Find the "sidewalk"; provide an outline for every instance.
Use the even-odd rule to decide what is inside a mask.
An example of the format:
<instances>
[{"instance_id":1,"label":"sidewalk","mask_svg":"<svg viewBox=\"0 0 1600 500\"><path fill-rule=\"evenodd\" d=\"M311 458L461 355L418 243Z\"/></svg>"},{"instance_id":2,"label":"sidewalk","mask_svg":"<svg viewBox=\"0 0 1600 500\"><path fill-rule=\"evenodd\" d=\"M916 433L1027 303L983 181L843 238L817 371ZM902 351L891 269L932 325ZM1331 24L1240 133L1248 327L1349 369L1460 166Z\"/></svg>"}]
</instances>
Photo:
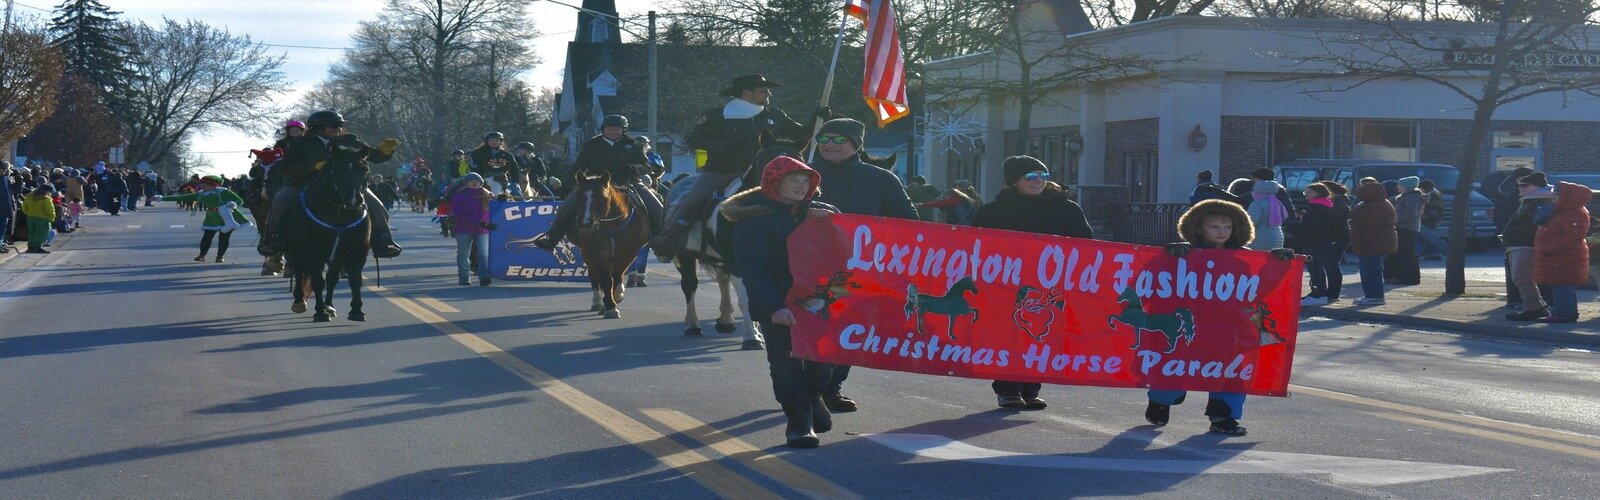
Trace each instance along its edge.
<instances>
[{"instance_id":1,"label":"sidewalk","mask_svg":"<svg viewBox=\"0 0 1600 500\"><path fill-rule=\"evenodd\" d=\"M1344 266L1345 274L1341 301L1327 306L1305 307L1301 310L1302 317L1321 316L1343 320L1403 325L1449 332L1486 336L1509 337L1600 346L1600 293L1579 289L1579 321L1575 323L1551 324L1505 320L1502 316L1516 311L1505 307L1505 288L1500 256L1495 254L1475 254L1468 257L1466 293L1452 297L1443 297L1444 285L1443 261L1423 261L1422 283L1414 286L1387 286L1386 304L1375 306L1355 306L1353 300L1362 296L1358 272L1353 265Z\"/></svg>"}]
</instances>

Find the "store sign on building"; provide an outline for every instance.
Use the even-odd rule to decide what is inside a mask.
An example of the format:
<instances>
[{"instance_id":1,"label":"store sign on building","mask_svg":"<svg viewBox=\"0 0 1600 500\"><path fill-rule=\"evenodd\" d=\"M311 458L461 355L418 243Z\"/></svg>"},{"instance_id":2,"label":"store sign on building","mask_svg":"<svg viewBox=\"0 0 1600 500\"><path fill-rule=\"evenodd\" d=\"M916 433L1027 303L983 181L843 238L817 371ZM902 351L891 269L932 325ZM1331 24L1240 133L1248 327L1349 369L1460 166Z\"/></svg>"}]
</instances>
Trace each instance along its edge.
<instances>
[{"instance_id":1,"label":"store sign on building","mask_svg":"<svg viewBox=\"0 0 1600 500\"><path fill-rule=\"evenodd\" d=\"M1572 71L1600 71L1600 51L1541 51L1528 54L1518 59L1512 66L1518 68L1542 68ZM1444 63L1468 68L1485 69L1495 65L1496 55L1486 49L1461 49L1443 52Z\"/></svg>"}]
</instances>

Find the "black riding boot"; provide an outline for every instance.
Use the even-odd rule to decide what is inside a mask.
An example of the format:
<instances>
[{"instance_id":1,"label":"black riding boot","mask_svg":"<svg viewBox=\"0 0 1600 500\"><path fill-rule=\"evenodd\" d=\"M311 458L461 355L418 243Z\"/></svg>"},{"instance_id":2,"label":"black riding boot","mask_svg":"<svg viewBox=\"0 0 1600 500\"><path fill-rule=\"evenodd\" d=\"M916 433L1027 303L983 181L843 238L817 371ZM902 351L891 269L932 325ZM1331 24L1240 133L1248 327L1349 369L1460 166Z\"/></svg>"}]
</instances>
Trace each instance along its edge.
<instances>
[{"instance_id":1,"label":"black riding boot","mask_svg":"<svg viewBox=\"0 0 1600 500\"><path fill-rule=\"evenodd\" d=\"M389 216L382 203L369 189L365 194L371 230L371 245L374 256L380 258L395 258L401 254L402 249L394 242L388 221Z\"/></svg>"},{"instance_id":2,"label":"black riding boot","mask_svg":"<svg viewBox=\"0 0 1600 500\"><path fill-rule=\"evenodd\" d=\"M799 402L782 404L783 411L787 419L785 434L787 446L797 448L815 448L820 444L820 440L814 431L813 424L814 417L811 400L806 400Z\"/></svg>"},{"instance_id":3,"label":"black riding boot","mask_svg":"<svg viewBox=\"0 0 1600 500\"><path fill-rule=\"evenodd\" d=\"M831 431L833 427L833 422L831 414L826 405L823 401L820 393L814 393L810 398L810 402L812 413L812 426L815 432L819 434Z\"/></svg>"},{"instance_id":4,"label":"black riding boot","mask_svg":"<svg viewBox=\"0 0 1600 500\"><path fill-rule=\"evenodd\" d=\"M634 189L637 195L645 209L649 222L649 233L652 238L662 233L664 213L664 207L662 203L648 187L644 186L636 185Z\"/></svg>"},{"instance_id":5,"label":"black riding boot","mask_svg":"<svg viewBox=\"0 0 1600 500\"><path fill-rule=\"evenodd\" d=\"M578 216L578 211L573 202L573 197L569 195L568 199L557 207L556 216L550 227L545 233L538 236L532 243L536 247L549 251L554 249L564 237L574 223L573 219Z\"/></svg>"}]
</instances>

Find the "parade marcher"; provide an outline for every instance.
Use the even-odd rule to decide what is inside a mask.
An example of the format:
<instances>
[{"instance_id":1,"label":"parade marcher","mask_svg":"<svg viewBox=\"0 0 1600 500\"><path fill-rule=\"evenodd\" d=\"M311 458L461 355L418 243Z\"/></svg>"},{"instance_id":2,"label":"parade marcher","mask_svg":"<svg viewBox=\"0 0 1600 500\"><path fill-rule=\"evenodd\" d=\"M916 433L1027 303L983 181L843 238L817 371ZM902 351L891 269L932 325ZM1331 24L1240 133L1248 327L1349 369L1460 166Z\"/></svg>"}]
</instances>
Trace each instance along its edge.
<instances>
[{"instance_id":1,"label":"parade marcher","mask_svg":"<svg viewBox=\"0 0 1600 500\"><path fill-rule=\"evenodd\" d=\"M520 178L518 170L518 163L514 155L504 147L504 134L497 132L490 132L484 135L482 144L470 153L470 159L472 171L478 173L485 182L498 177L504 177L503 188L515 196L521 196L521 188L515 184ZM496 189L496 194L502 193Z\"/></svg>"},{"instance_id":2,"label":"parade marcher","mask_svg":"<svg viewBox=\"0 0 1600 500\"><path fill-rule=\"evenodd\" d=\"M199 254L194 261L205 261L214 237L218 242L215 262L224 262L224 256L229 247L232 232L242 225L249 225L250 221L239 209L244 203L243 198L231 190L222 186L224 178L214 175L209 175L201 178L201 189L195 193L168 197L156 196L156 201L193 202L205 212L201 227L203 233L199 248Z\"/></svg>"},{"instance_id":3,"label":"parade marcher","mask_svg":"<svg viewBox=\"0 0 1600 500\"><path fill-rule=\"evenodd\" d=\"M658 234L662 225L663 204L651 188L644 183L646 160L642 150L635 141L626 136L629 121L621 115L609 115L602 119L602 133L585 142L572 166L574 172L608 173L612 184L627 191L635 202L643 205L651 235ZM570 193L566 200L558 207L556 217L548 231L536 239L533 244L546 250L554 249L557 244L574 225L581 209L574 201L577 193Z\"/></svg>"},{"instance_id":4,"label":"parade marcher","mask_svg":"<svg viewBox=\"0 0 1600 500\"><path fill-rule=\"evenodd\" d=\"M1421 179L1412 175L1395 180L1399 194L1391 198L1397 213L1396 227L1398 240L1397 249L1385 264L1387 274L1391 277L1393 284L1407 286L1420 284L1420 265L1416 251L1426 199L1418 188Z\"/></svg>"},{"instance_id":5,"label":"parade marcher","mask_svg":"<svg viewBox=\"0 0 1600 500\"><path fill-rule=\"evenodd\" d=\"M1058 185L1051 181L1048 169L1040 160L1030 156L1013 156L1006 159L1001 167L1006 185L993 201L978 207L972 226L1077 238L1093 239L1094 234L1080 206ZM1001 408L1044 409L1049 405L1039 397L1042 384L1034 382L1022 382L995 380L991 385Z\"/></svg>"},{"instance_id":6,"label":"parade marcher","mask_svg":"<svg viewBox=\"0 0 1600 500\"><path fill-rule=\"evenodd\" d=\"M549 175L548 170L543 160L534 153L536 148L533 143L524 141L516 145L514 154L517 164L517 169L521 176L521 182L525 185L524 194L528 196L554 196L553 192L546 183L546 179Z\"/></svg>"},{"instance_id":7,"label":"parade marcher","mask_svg":"<svg viewBox=\"0 0 1600 500\"><path fill-rule=\"evenodd\" d=\"M1397 218L1394 207L1386 195L1387 191L1381 184L1364 182L1353 191L1360 203L1351 209L1348 226L1351 250L1359 258L1360 280L1364 296L1354 301L1355 305L1381 305L1385 303L1384 259L1398 247L1395 223Z\"/></svg>"},{"instance_id":8,"label":"parade marcher","mask_svg":"<svg viewBox=\"0 0 1600 500\"><path fill-rule=\"evenodd\" d=\"M54 186L48 183L43 183L37 187L24 198L22 209L27 218L28 228L28 244L26 253L43 254L49 254L49 250L44 249L50 237L51 225L56 217L55 202L53 198L55 191Z\"/></svg>"},{"instance_id":9,"label":"parade marcher","mask_svg":"<svg viewBox=\"0 0 1600 500\"><path fill-rule=\"evenodd\" d=\"M1549 315L1537 320L1546 323L1570 323L1578 320L1576 286L1589 284L1588 247L1585 239L1590 228L1590 216L1586 207L1594 192L1587 186L1565 182L1557 182L1552 212L1546 220L1541 220L1535 236L1533 271L1534 283L1551 287L1552 299Z\"/></svg>"},{"instance_id":10,"label":"parade marcher","mask_svg":"<svg viewBox=\"0 0 1600 500\"><path fill-rule=\"evenodd\" d=\"M898 218L917 221L917 213L896 176L891 172L862 162L859 153L864 142L865 125L853 119L841 118L824 122L816 137L818 158L812 167L822 175L822 193L817 200L835 207L847 214ZM859 404L841 393L842 385L850 373L849 365L836 365L833 376L822 395L831 411L855 411Z\"/></svg>"},{"instance_id":11,"label":"parade marcher","mask_svg":"<svg viewBox=\"0 0 1600 500\"><path fill-rule=\"evenodd\" d=\"M1178 232L1182 241L1167 245L1167 252L1174 257L1183 257L1193 248L1222 249L1244 249L1252 242L1254 235L1249 215L1237 204L1222 200L1204 200L1192 206L1178 219ZM1204 413L1211 420L1209 432L1232 436L1242 436L1247 434L1246 428L1240 426L1238 420L1242 418L1246 394L1231 392L1211 392ZM1145 417L1152 425L1165 425L1170 420L1170 406L1182 403L1186 398L1186 391L1161 389L1153 387L1147 392L1148 400ZM1277 259L1288 260L1294 258L1294 252L1286 248L1277 248L1270 251Z\"/></svg>"},{"instance_id":12,"label":"parade marcher","mask_svg":"<svg viewBox=\"0 0 1600 500\"><path fill-rule=\"evenodd\" d=\"M445 179L447 183L452 183L471 172L471 164L464 150L458 149L453 151L450 159L444 163L444 169Z\"/></svg>"},{"instance_id":13,"label":"parade marcher","mask_svg":"<svg viewBox=\"0 0 1600 500\"><path fill-rule=\"evenodd\" d=\"M101 208L114 216L118 216L123 205L122 198L127 190L126 181L113 169L108 169L104 162L97 162L95 166L95 181L99 188Z\"/></svg>"},{"instance_id":14,"label":"parade marcher","mask_svg":"<svg viewBox=\"0 0 1600 500\"><path fill-rule=\"evenodd\" d=\"M286 141L284 156L274 168L284 174L284 186L274 196L268 226L269 233L258 246L258 252L265 257L280 253L286 240L280 223L291 208L299 209L299 195L330 156L330 145L335 141L360 146L365 146L358 137L346 131L343 117L335 111L317 111L307 119L310 134ZM393 240L386 210L381 210L382 204L372 192L363 189L371 229L370 242L374 256L381 258L393 258L401 254L401 249ZM400 141L393 139L384 139L363 161L382 162L389 160Z\"/></svg>"},{"instance_id":15,"label":"parade marcher","mask_svg":"<svg viewBox=\"0 0 1600 500\"><path fill-rule=\"evenodd\" d=\"M980 198L970 180L961 179L954 182L951 188L944 193L941 197L932 201L916 204L917 208L931 208L941 210L941 217L944 223L963 226L969 226L973 224L973 218L980 204Z\"/></svg>"},{"instance_id":16,"label":"parade marcher","mask_svg":"<svg viewBox=\"0 0 1600 500\"><path fill-rule=\"evenodd\" d=\"M749 314L757 319L766 338L767 358L775 396L786 417L785 437L788 447L813 448L819 445L818 433L828 432L833 427L829 406L820 397L833 372L832 364L793 358L790 328L795 322L794 313L786 306L784 298L793 284L786 238L806 219L838 212L835 208L816 200L821 183L818 172L793 157L778 157L763 168L760 187L746 190L724 202L722 215L735 223L733 238L735 263L749 295Z\"/></svg>"},{"instance_id":17,"label":"parade marcher","mask_svg":"<svg viewBox=\"0 0 1600 500\"><path fill-rule=\"evenodd\" d=\"M721 95L732 98L724 106L703 111L686 140L691 148L706 151L706 163L690 189L672 208L665 218L667 228L650 241L650 246L665 262L687 245L688 232L692 222L687 218L699 213L713 194L744 174L757 151L760 135L764 130L779 139L800 143L805 141L809 128L791 119L781 110L770 105L772 90L783 86L758 74L736 77L730 86L722 91ZM817 114L825 116L828 112L824 109Z\"/></svg>"},{"instance_id":18,"label":"parade marcher","mask_svg":"<svg viewBox=\"0 0 1600 500\"><path fill-rule=\"evenodd\" d=\"M939 199L944 194L936 188L928 184L927 180L924 176L918 175L913 177L905 188L908 197L916 206L919 219L926 222L934 222L937 212L931 207L926 207L921 204Z\"/></svg>"},{"instance_id":19,"label":"parade marcher","mask_svg":"<svg viewBox=\"0 0 1600 500\"><path fill-rule=\"evenodd\" d=\"M492 282L488 268L488 234L495 227L490 221L489 203L491 199L489 191L484 188L482 176L474 172L463 177L462 186L455 191L450 200L450 216L453 222L452 229L456 243L456 260L459 285L470 285L469 265L474 259L471 253L476 253L475 260L479 267L476 271L480 279L480 286L487 286Z\"/></svg>"}]
</instances>

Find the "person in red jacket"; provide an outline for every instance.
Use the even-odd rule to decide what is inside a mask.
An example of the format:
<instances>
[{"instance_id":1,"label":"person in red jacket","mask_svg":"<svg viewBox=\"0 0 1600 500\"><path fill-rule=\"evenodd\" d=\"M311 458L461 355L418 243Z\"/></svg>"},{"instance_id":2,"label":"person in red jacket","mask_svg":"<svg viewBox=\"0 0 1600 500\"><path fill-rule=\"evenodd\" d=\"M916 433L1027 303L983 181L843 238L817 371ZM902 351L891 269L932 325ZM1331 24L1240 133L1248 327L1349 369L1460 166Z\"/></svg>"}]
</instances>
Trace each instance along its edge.
<instances>
[{"instance_id":1,"label":"person in red jacket","mask_svg":"<svg viewBox=\"0 0 1600 500\"><path fill-rule=\"evenodd\" d=\"M1384 305L1385 284L1383 278L1383 259L1398 248L1398 236L1395 226L1397 215L1395 208L1388 199L1386 190L1381 184L1370 183L1360 185L1353 192L1361 202L1350 210L1349 234L1352 251L1358 256L1361 282L1365 297L1353 301L1357 305Z\"/></svg>"},{"instance_id":2,"label":"person in red jacket","mask_svg":"<svg viewBox=\"0 0 1600 500\"><path fill-rule=\"evenodd\" d=\"M1537 320L1546 323L1569 323L1578 320L1576 286L1588 284L1588 249L1585 238L1590 228L1590 219L1586 205L1594 194L1587 186L1558 181L1552 215L1540 224L1535 235L1533 275L1535 284L1551 286L1553 301L1549 315Z\"/></svg>"}]
</instances>

